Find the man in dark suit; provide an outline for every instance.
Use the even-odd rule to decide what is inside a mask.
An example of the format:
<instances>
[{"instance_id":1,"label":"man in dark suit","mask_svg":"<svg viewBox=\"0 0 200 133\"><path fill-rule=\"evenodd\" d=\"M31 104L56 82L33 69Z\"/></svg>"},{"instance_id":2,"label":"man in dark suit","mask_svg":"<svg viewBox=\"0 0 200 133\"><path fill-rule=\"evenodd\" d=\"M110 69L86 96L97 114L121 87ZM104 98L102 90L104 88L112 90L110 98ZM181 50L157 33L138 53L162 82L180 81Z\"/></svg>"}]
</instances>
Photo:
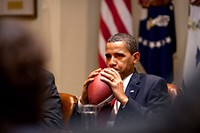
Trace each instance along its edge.
<instances>
[{"instance_id":1,"label":"man in dark suit","mask_svg":"<svg viewBox=\"0 0 200 133\"><path fill-rule=\"evenodd\" d=\"M55 83L55 79L53 74L51 72L44 70L45 77L46 81L44 93L43 102L41 118L41 125L47 128L56 128L58 129L63 127L63 122L62 118L63 118L61 110L61 100Z\"/></svg>"},{"instance_id":2,"label":"man in dark suit","mask_svg":"<svg viewBox=\"0 0 200 133\"><path fill-rule=\"evenodd\" d=\"M6 132L7 133L36 132L40 132L44 133L43 129L47 130L49 128L53 129L62 128L62 118L60 98L56 87L54 79L53 74L43 69L46 64L46 55L45 50L41 42L38 41L36 36L30 31L21 24L20 24L18 20L5 18L1 18L0 21L0 103L1 107L0 112L0 132L2 133Z\"/></svg>"},{"instance_id":3,"label":"man in dark suit","mask_svg":"<svg viewBox=\"0 0 200 133\"><path fill-rule=\"evenodd\" d=\"M88 77L84 84L84 89L83 89L79 104L75 110L74 116L79 114L77 110L83 104L88 104L87 87L89 83L93 81L95 76L101 72L101 80L109 84L112 90L114 96L117 101L115 104L115 108L118 112L116 114L116 118L110 118L109 116L105 116L108 118L107 124L109 124L109 120L114 121L114 125L115 127L132 125L138 121L144 119L150 119L162 113L167 109L169 102L169 97L168 92L167 85L165 80L157 76L144 74L139 74L135 69L134 65L138 63L140 58L140 54L138 50L136 40L131 36L127 34L122 33L118 33L110 37L111 38L107 41L106 48L106 52L105 54L106 58L106 62L107 68L94 70ZM117 102L120 106L116 106Z\"/></svg>"}]
</instances>

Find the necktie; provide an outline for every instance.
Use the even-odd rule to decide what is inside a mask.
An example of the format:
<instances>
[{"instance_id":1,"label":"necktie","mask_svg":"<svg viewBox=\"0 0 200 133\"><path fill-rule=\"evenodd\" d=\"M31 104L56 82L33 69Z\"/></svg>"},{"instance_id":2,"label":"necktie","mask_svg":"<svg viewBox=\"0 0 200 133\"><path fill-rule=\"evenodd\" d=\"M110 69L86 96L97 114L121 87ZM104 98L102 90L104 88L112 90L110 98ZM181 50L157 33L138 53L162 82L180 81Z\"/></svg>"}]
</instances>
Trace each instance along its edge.
<instances>
[{"instance_id":1,"label":"necktie","mask_svg":"<svg viewBox=\"0 0 200 133\"><path fill-rule=\"evenodd\" d=\"M110 104L114 104L113 107L113 113L116 115L118 111L120 103L115 99L114 98L112 102L114 102Z\"/></svg>"},{"instance_id":2,"label":"necktie","mask_svg":"<svg viewBox=\"0 0 200 133\"><path fill-rule=\"evenodd\" d=\"M116 98L114 98L111 102L111 106L113 107L116 101Z\"/></svg>"}]
</instances>

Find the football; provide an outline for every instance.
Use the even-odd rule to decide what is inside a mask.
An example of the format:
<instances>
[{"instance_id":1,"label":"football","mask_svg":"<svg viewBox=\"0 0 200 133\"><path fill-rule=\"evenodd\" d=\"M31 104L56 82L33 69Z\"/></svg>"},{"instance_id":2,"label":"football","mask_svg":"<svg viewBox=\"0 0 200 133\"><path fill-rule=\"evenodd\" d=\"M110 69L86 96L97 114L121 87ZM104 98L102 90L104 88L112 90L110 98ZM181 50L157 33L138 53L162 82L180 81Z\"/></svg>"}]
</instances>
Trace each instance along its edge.
<instances>
[{"instance_id":1,"label":"football","mask_svg":"<svg viewBox=\"0 0 200 133\"><path fill-rule=\"evenodd\" d=\"M88 96L89 104L97 105L100 104L104 104L104 100L106 102L108 102L112 100L112 94L113 94L111 89L109 85L106 83L100 80L101 74L99 73L95 78L94 76L94 81L91 82L88 86Z\"/></svg>"}]
</instances>

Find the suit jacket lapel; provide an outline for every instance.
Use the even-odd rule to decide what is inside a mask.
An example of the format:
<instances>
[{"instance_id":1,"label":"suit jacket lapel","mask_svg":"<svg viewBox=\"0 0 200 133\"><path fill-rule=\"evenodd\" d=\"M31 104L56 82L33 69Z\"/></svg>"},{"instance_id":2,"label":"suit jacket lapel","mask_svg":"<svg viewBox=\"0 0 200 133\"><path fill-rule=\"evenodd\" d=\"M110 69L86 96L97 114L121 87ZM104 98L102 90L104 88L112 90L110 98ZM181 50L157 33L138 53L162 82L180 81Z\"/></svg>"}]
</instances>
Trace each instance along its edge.
<instances>
[{"instance_id":1,"label":"suit jacket lapel","mask_svg":"<svg viewBox=\"0 0 200 133\"><path fill-rule=\"evenodd\" d=\"M132 76L130 80L126 89L125 93L127 96L133 98L134 100L139 90L140 86L140 79L141 75L136 72L138 71L135 71Z\"/></svg>"},{"instance_id":2,"label":"suit jacket lapel","mask_svg":"<svg viewBox=\"0 0 200 133\"><path fill-rule=\"evenodd\" d=\"M133 99L135 99L135 98L139 91L140 87L140 79L141 75L137 73L136 69L132 76L130 80L126 89L125 94L129 97ZM120 122L123 118L122 114L122 110L121 105L118 111L117 118L116 116L115 124L113 125L118 126Z\"/></svg>"}]
</instances>

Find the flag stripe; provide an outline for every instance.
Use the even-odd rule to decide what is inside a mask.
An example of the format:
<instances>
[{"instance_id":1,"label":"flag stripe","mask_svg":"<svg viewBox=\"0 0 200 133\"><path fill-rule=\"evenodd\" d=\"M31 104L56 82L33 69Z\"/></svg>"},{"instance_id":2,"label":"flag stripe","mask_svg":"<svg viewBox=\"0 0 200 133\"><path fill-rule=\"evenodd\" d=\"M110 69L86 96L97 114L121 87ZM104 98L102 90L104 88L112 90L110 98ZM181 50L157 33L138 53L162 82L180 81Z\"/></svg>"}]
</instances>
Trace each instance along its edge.
<instances>
[{"instance_id":1,"label":"flag stripe","mask_svg":"<svg viewBox=\"0 0 200 133\"><path fill-rule=\"evenodd\" d=\"M126 7L125 3L123 1L115 0L114 3L117 10L121 19L121 20L125 20L121 22L123 23L123 25L127 28L125 29L129 32L125 32L131 34L132 34L133 31L132 26L131 14L130 13Z\"/></svg>"},{"instance_id":2,"label":"flag stripe","mask_svg":"<svg viewBox=\"0 0 200 133\"><path fill-rule=\"evenodd\" d=\"M105 60L104 60L100 54L98 54L99 64L100 69L101 68L105 68L106 66Z\"/></svg>"},{"instance_id":3,"label":"flag stripe","mask_svg":"<svg viewBox=\"0 0 200 133\"><path fill-rule=\"evenodd\" d=\"M105 56L105 44L106 42L103 36L102 37L102 32L100 32L99 35L99 53L100 55L98 56L101 56L101 61L102 59L105 63L106 60L104 54ZM104 64L103 63L103 65L104 65Z\"/></svg>"},{"instance_id":4,"label":"flag stripe","mask_svg":"<svg viewBox=\"0 0 200 133\"><path fill-rule=\"evenodd\" d=\"M120 18L116 8L114 5L113 1L111 0L106 0L106 2L108 6L109 7L111 12L114 17L114 21L116 26L117 26L118 32L123 32L128 33L122 22L121 18Z\"/></svg>"},{"instance_id":5,"label":"flag stripe","mask_svg":"<svg viewBox=\"0 0 200 133\"><path fill-rule=\"evenodd\" d=\"M100 22L101 32L105 40L109 38L111 35L109 30L108 29L108 28L102 19L103 18L100 18Z\"/></svg>"},{"instance_id":6,"label":"flag stripe","mask_svg":"<svg viewBox=\"0 0 200 133\"><path fill-rule=\"evenodd\" d=\"M117 28L114 21L112 14L106 2L104 0L102 3L101 12L102 10L101 15L102 19L105 24L109 30L111 34L113 34L117 33ZM104 39L107 40L110 36L107 38Z\"/></svg>"},{"instance_id":7,"label":"flag stripe","mask_svg":"<svg viewBox=\"0 0 200 133\"><path fill-rule=\"evenodd\" d=\"M131 1L129 0L124 0L124 2L126 6L129 11L130 14L132 14L131 5Z\"/></svg>"},{"instance_id":8,"label":"flag stripe","mask_svg":"<svg viewBox=\"0 0 200 133\"><path fill-rule=\"evenodd\" d=\"M119 32L128 33L132 35L133 34L132 21L131 4L130 0L102 0L101 3L101 11L100 22L99 41L99 50L98 55L99 65L101 68L105 68L106 67L105 48L106 41L108 40L110 36L115 34Z\"/></svg>"}]
</instances>

